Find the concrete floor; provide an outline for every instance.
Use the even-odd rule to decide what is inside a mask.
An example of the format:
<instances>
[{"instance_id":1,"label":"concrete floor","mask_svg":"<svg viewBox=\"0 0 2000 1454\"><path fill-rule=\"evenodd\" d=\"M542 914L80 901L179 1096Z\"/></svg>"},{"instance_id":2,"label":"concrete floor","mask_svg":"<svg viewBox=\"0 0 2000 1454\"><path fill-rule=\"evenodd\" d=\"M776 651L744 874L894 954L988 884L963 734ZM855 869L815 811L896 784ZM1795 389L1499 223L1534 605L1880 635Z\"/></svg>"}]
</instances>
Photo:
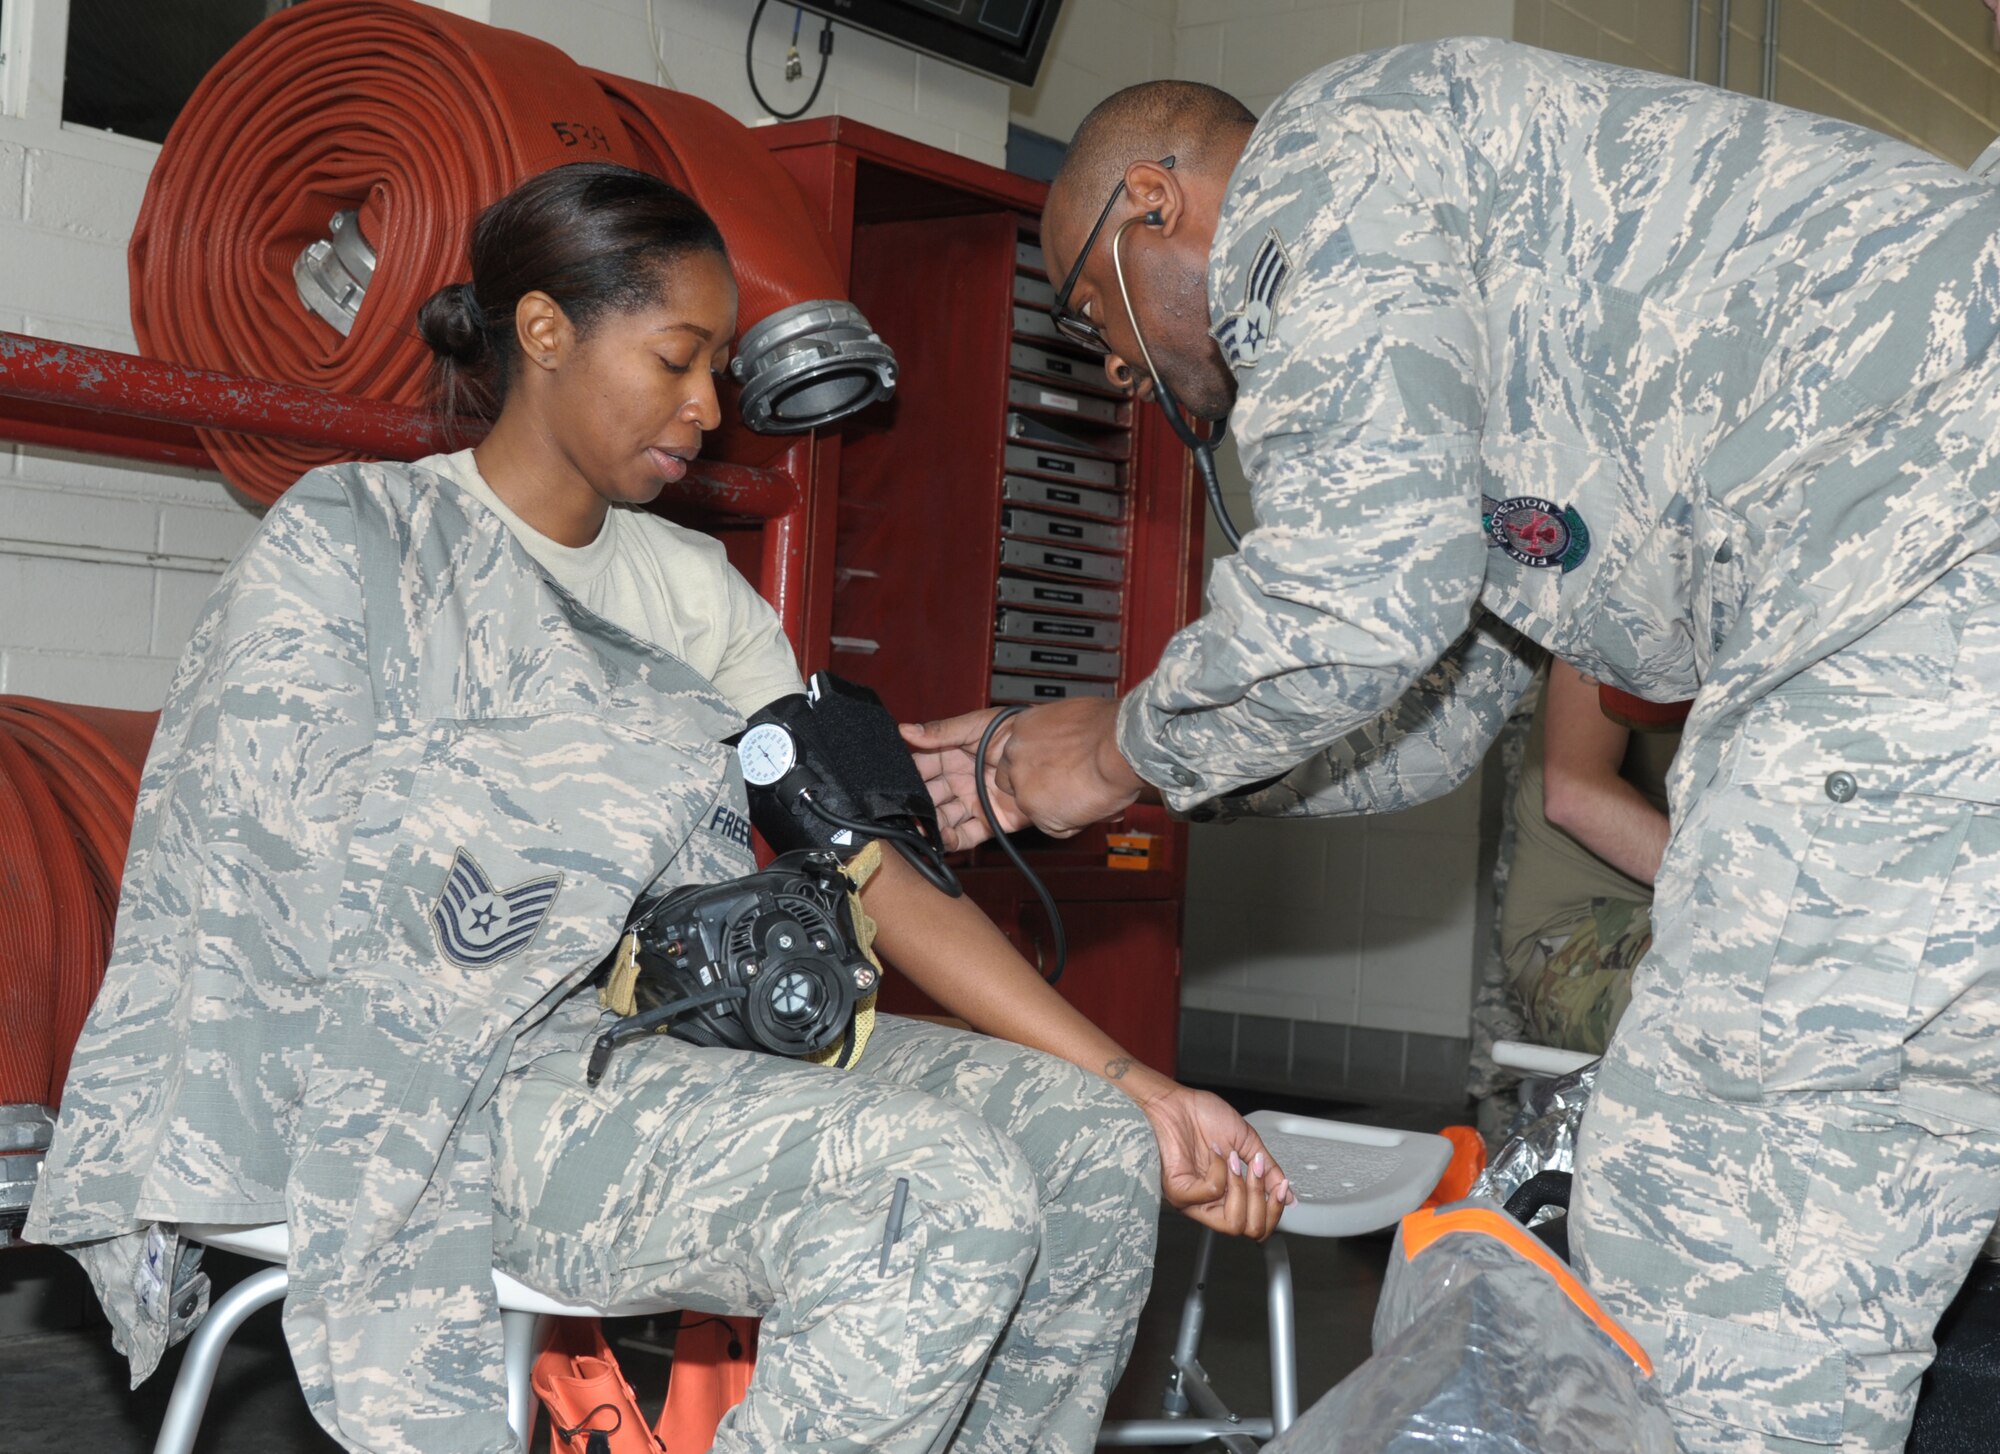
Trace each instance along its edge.
<instances>
[{"instance_id":1,"label":"concrete floor","mask_svg":"<svg viewBox=\"0 0 2000 1454\"><path fill-rule=\"evenodd\" d=\"M33 1291L50 1310L44 1331L33 1326L0 1339L0 1454L67 1448L95 1454L142 1454L151 1448L179 1361L180 1349L171 1350L157 1375L136 1391L127 1391L125 1367L102 1326L66 1327L62 1310L88 1305L87 1284L67 1257L37 1248L0 1254L0 1298L10 1283ZM1367 1356L1370 1322L1390 1244L1387 1234L1350 1241L1290 1238L1298 1305L1299 1395L1304 1409ZM274 1307L255 1315L230 1345L203 1426L200 1454L333 1451L339 1447L314 1424L296 1387ZM1259 1414L1269 1409L1262 1257L1251 1244L1222 1243L1212 1270L1203 1360L1219 1393L1238 1413ZM1196 1245L1197 1228L1176 1214L1163 1217L1156 1276L1131 1363L1113 1398L1113 1417L1155 1417ZM1384 1125L1430 1130L1462 1116L1459 1107L1331 1107L1259 1094L1223 1092L1250 1108L1263 1105ZM607 1329L644 1408L656 1408L668 1376L666 1360L644 1349L654 1331L635 1319ZM246 1260L210 1253L216 1286L225 1287L255 1267ZM546 1449L546 1433L538 1433L536 1449Z\"/></svg>"}]
</instances>

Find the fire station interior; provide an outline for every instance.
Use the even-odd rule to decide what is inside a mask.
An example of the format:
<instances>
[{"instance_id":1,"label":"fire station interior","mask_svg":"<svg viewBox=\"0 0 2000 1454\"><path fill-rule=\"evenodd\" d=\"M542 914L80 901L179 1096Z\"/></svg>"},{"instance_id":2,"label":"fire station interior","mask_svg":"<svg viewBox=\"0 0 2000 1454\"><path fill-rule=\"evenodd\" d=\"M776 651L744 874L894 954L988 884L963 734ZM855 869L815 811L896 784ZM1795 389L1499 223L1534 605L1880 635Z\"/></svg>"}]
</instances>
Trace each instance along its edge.
<instances>
[{"instance_id":1,"label":"fire station interior","mask_svg":"<svg viewBox=\"0 0 2000 1454\"><path fill-rule=\"evenodd\" d=\"M135 925L160 909L130 882L159 841L148 798L188 743L175 704L198 701L208 611L293 481L319 466L419 459L475 442L440 425L418 307L467 273L472 218L531 179L573 162L616 162L673 185L712 215L735 272L739 327L700 452L642 509L713 540L763 603L811 688L783 733L784 771L825 770L816 801L876 822L885 787L834 782L840 763L882 760L806 732L822 694L872 704L878 731L976 710L1117 701L1143 687L1230 547L1214 511L1255 529L1253 494L1226 431L1202 424L1193 449L1158 404L1106 376L1102 353L1061 325L1041 212L1070 140L1093 105L1123 87L1168 77L1221 87L1258 115L1319 67L1383 48L1483 35L1702 82L1879 129L1962 168L2000 127L2000 59L1981 0L1634 5L1597 0L375 0L0 0L0 1337L0 1450L217 1451L372 1447L359 1424L335 1437L308 1404L282 1322L288 1227L188 1227L148 1294L173 1343L139 1386L74 1250L37 1241L30 1206L80 1150L64 1096L118 1056L101 990L130 1014ZM1551 715L1561 697L1616 741L1611 766L1665 827L1664 781L1688 707L1554 676L1514 712L1470 780L1437 800L1392 816L1203 821L1148 796L1066 837L1033 828L948 852L905 797L881 851L949 881L1080 1020L1268 1148L1276 1230L1262 1242L1169 1206L1113 1240L1156 1242L1150 1288L1093 1433L1097 1446L1308 1451L1375 1447L1312 1414L1346 1380L1381 1375L1383 1291L1418 1254L1411 1223L1485 1196L1519 1221L1510 1255L1584 1318L1549 1343L1616 1372L1602 1408L1655 1408L1635 1346L1568 1276L1562 1218L1579 1114L1622 997L1573 1002L1576 947L1548 925L1565 894L1630 967L1644 953L1651 878L1596 853L1558 803ZM567 1454L727 1448L759 1363L758 1319L715 1301L593 1311L514 1279L493 1306L511 1436ZM864 1012L974 1028L870 947L843 914L855 829L793 803L794 826L709 815L768 871L807 844L844 954L831 978L842 1008L813 1045L760 1038L746 1007L734 1051L866 1061ZM1951 1311L1908 1449L2000 1449L2000 1281L1987 1261ZM720 897L675 923L720 925L699 980L632 1003L785 1004ZM595 949L592 986L687 957L627 925ZM753 817L762 800L746 727L725 754ZM427 902L443 953L469 930L444 886ZM1260 1198L1262 1174L1218 1144L1193 1152ZM576 1350L627 1416L595 1424ZM1464 1385L1431 1367L1438 1409L1494 1368L1468 1354ZM627 1058L641 1033L693 1034L666 1010L604 1052ZM1474 1428L1435 1447L1508 1449ZM881 1244L883 1270L899 1240L904 1188Z\"/></svg>"}]
</instances>

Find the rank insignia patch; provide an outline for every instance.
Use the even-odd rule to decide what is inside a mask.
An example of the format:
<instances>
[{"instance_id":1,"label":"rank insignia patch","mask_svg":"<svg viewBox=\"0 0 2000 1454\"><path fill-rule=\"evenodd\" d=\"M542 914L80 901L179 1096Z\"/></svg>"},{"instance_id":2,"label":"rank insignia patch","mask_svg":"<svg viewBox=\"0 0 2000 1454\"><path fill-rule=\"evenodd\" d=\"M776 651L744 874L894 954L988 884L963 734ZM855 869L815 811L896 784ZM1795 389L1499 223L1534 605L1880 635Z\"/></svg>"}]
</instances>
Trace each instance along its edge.
<instances>
[{"instance_id":1,"label":"rank insignia patch","mask_svg":"<svg viewBox=\"0 0 2000 1454\"><path fill-rule=\"evenodd\" d=\"M1536 569L1559 568L1566 573L1587 558L1591 542L1588 527L1574 507L1559 507L1553 502L1539 497L1521 496L1498 501L1486 499L1483 520L1490 544L1524 566Z\"/></svg>"},{"instance_id":2,"label":"rank insignia patch","mask_svg":"<svg viewBox=\"0 0 2000 1454\"><path fill-rule=\"evenodd\" d=\"M488 968L527 948L546 919L562 882L561 873L533 879L504 890L496 890L474 858L461 847L455 855L443 889L431 907L429 916L438 948L447 960L466 969Z\"/></svg>"},{"instance_id":3,"label":"rank insignia patch","mask_svg":"<svg viewBox=\"0 0 2000 1454\"><path fill-rule=\"evenodd\" d=\"M1213 333L1227 362L1232 369L1254 365L1267 345L1273 325L1273 310L1279 293L1291 270L1290 260L1275 229L1264 238L1249 266L1243 305L1227 317Z\"/></svg>"}]
</instances>

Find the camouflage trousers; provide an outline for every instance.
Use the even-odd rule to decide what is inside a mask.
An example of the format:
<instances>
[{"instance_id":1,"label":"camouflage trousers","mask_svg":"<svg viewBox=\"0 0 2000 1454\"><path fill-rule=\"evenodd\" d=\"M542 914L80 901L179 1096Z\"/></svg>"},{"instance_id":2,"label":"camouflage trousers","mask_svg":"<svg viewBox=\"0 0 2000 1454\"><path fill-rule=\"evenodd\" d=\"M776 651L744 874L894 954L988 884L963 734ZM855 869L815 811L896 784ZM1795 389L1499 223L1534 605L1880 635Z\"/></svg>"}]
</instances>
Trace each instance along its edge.
<instances>
[{"instance_id":1,"label":"camouflage trousers","mask_svg":"<svg viewBox=\"0 0 2000 1454\"><path fill-rule=\"evenodd\" d=\"M547 1294L605 1305L655 1299L686 1310L762 1317L759 1357L749 1393L719 1428L715 1454L953 1450L965 1454L1087 1454L1129 1350L1150 1280L1158 1210L1158 1153L1147 1121L1116 1089L1056 1058L992 1039L884 1015L857 1069L841 1072L768 1055L701 1048L658 1036L621 1048L597 1088L585 1087L583 1051L556 1051L509 1073L495 1103L497 1265Z\"/></svg>"},{"instance_id":2,"label":"camouflage trousers","mask_svg":"<svg viewBox=\"0 0 2000 1454\"><path fill-rule=\"evenodd\" d=\"M1649 1347L1688 1454L1902 1448L1939 1317L1961 1285L2000 1205L2000 732L2000 560L1986 554L1957 569L1873 632L1785 684L1750 713L1715 782L1677 821L1654 905L1655 946L1642 966L1580 1129L1572 1249L1592 1290Z\"/></svg>"},{"instance_id":3,"label":"camouflage trousers","mask_svg":"<svg viewBox=\"0 0 2000 1454\"><path fill-rule=\"evenodd\" d=\"M1631 997L1633 971L1651 946L1650 902L1597 897L1571 923L1530 943L1510 981L1527 1025L1537 1043L1595 1055L1602 1054Z\"/></svg>"}]
</instances>

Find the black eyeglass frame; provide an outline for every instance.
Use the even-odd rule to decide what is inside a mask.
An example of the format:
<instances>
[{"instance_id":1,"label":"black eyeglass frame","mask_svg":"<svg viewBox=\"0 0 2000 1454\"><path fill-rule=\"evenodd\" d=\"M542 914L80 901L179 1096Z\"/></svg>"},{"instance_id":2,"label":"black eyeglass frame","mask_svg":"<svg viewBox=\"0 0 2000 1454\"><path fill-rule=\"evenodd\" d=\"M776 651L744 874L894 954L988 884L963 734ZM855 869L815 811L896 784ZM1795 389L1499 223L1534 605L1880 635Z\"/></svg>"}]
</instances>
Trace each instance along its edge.
<instances>
[{"instance_id":1,"label":"black eyeglass frame","mask_svg":"<svg viewBox=\"0 0 2000 1454\"><path fill-rule=\"evenodd\" d=\"M1051 320L1058 331L1068 340L1102 352L1108 352L1108 340L1100 326L1069 308L1069 301L1083 269L1118 200L1125 190L1126 184L1122 174L1088 235L1060 289L1056 293L1050 311ZM1154 163L1170 171L1175 165L1175 156L1170 155Z\"/></svg>"}]
</instances>

